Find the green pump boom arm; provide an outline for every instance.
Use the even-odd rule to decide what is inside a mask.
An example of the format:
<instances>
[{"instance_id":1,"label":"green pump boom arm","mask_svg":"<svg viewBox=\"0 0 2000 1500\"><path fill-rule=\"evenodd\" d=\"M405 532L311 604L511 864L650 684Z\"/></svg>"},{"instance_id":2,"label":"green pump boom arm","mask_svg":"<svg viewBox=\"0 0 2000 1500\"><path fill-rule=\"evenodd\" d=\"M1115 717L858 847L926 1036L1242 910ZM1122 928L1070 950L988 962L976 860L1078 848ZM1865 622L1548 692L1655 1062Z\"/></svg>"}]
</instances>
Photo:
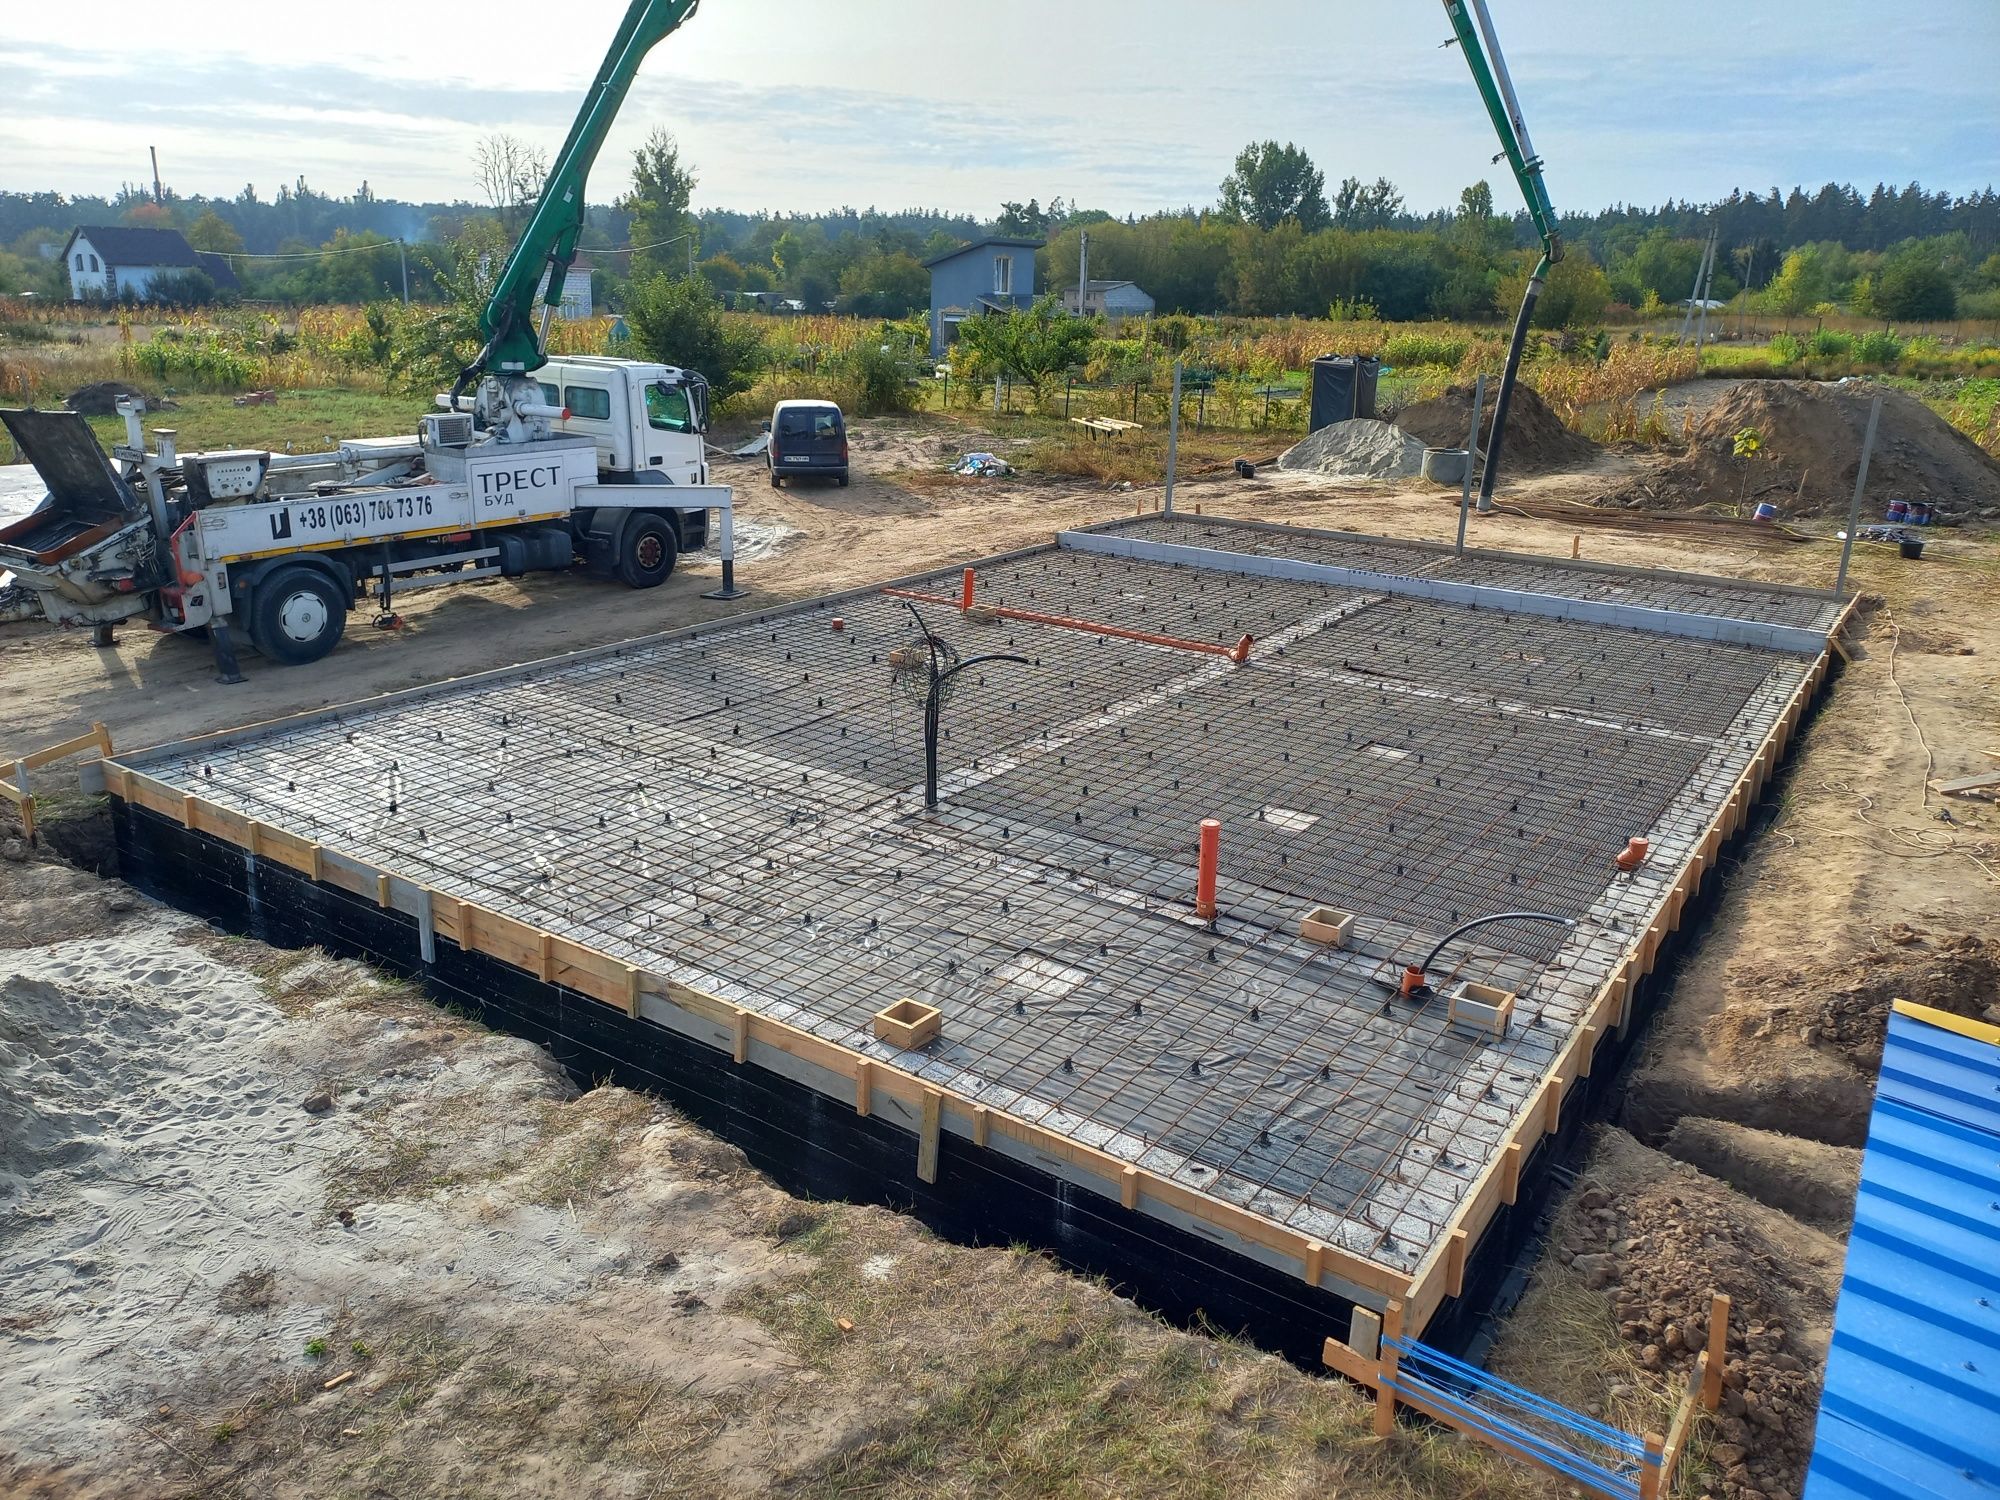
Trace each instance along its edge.
<instances>
[{"instance_id":1,"label":"green pump boom arm","mask_svg":"<svg viewBox=\"0 0 2000 1500\"><path fill-rule=\"evenodd\" d=\"M549 279L542 301L550 308L560 307L564 281L576 254L585 216L585 190L590 170L648 51L692 16L701 0L631 0L618 32L546 181L533 213L512 250L483 311L480 326L486 345L460 378L460 390L486 374L527 375L547 362L534 314L537 287L545 268Z\"/></svg>"},{"instance_id":2,"label":"green pump boom arm","mask_svg":"<svg viewBox=\"0 0 2000 1500\"><path fill-rule=\"evenodd\" d=\"M1562 249L1554 211L1542 175L1542 161L1528 146L1526 128L1513 95L1482 0L1443 0L1459 44L1493 124L1541 241L1548 265L1562 260ZM1477 5L1479 27L1491 44L1493 60L1489 61L1469 7Z\"/></svg>"}]
</instances>

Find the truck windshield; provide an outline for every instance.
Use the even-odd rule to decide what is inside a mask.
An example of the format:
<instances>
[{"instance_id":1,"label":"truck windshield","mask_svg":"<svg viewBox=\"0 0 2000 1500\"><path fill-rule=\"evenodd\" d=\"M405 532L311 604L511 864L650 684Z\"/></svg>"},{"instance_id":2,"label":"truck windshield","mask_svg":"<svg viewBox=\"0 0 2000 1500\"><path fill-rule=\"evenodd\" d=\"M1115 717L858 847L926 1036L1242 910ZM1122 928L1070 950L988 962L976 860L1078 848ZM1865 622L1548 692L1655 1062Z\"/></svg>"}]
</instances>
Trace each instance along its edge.
<instances>
[{"instance_id":1,"label":"truck windshield","mask_svg":"<svg viewBox=\"0 0 2000 1500\"><path fill-rule=\"evenodd\" d=\"M692 421L689 399L684 388L664 382L652 382L645 386L645 401L649 425L655 429L676 432L691 431Z\"/></svg>"}]
</instances>

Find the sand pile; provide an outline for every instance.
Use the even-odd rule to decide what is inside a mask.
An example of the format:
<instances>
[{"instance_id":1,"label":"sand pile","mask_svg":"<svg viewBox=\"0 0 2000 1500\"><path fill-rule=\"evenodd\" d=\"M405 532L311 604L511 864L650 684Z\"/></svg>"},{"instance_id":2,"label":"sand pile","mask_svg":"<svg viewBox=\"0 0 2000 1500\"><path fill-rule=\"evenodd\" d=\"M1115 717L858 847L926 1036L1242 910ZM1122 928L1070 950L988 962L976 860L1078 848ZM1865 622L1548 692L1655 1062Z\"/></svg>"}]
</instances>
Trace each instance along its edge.
<instances>
[{"instance_id":1,"label":"sand pile","mask_svg":"<svg viewBox=\"0 0 2000 1500\"><path fill-rule=\"evenodd\" d=\"M1394 479L1417 475L1420 471L1425 444L1388 422L1367 418L1357 418L1331 424L1312 433L1281 455L1277 461L1279 469L1354 479Z\"/></svg>"},{"instance_id":2,"label":"sand pile","mask_svg":"<svg viewBox=\"0 0 2000 1500\"><path fill-rule=\"evenodd\" d=\"M1633 506L1773 503L1782 515L1844 515L1851 501L1871 400L1880 388L1866 382L1744 381L1714 406L1696 427L1692 449L1660 470L1621 488L1603 503ZM1949 518L2000 513L2000 464L1913 397L1883 389L1883 408L1864 501L1864 519L1877 520L1891 498L1930 502ZM1733 456L1734 437L1745 428L1756 428L1762 444L1748 460Z\"/></svg>"},{"instance_id":3,"label":"sand pile","mask_svg":"<svg viewBox=\"0 0 2000 1500\"><path fill-rule=\"evenodd\" d=\"M1501 456L1501 474L1534 474L1577 467L1589 462L1601 451L1597 444L1567 428L1531 386L1517 382L1510 401L1506 434ZM1453 386L1439 397L1401 409L1394 414L1395 424L1429 447L1463 448L1470 428L1472 386ZM1481 416L1482 443L1490 429L1497 392L1497 381L1487 382Z\"/></svg>"}]
</instances>

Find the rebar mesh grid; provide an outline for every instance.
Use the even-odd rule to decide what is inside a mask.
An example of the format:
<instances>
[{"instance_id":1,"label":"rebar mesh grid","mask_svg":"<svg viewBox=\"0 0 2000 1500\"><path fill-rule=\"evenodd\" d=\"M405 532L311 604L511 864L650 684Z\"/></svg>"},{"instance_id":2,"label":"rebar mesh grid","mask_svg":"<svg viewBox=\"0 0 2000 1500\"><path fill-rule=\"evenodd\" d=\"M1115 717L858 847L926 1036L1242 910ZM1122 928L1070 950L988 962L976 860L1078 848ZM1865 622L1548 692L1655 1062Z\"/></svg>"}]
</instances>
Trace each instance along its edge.
<instances>
[{"instance_id":1,"label":"rebar mesh grid","mask_svg":"<svg viewBox=\"0 0 2000 1500\"><path fill-rule=\"evenodd\" d=\"M944 808L922 813L921 705L891 657L920 634L903 602L880 597L816 604L424 694L134 763L170 785L876 1056L893 1055L868 1029L875 1010L909 996L942 1008L946 1035L924 1056L897 1060L945 1086L1404 1271L1430 1248L1627 942L1609 857L1630 837L1706 822L1806 668L1782 653L1050 549L979 570L979 599L1199 639L1259 638L1248 664L1024 621L978 624L938 605L918 608L964 654L1012 648L1033 663L970 669L946 710ZM1461 919L1525 906L1575 919L1577 930L1495 926L1446 951L1435 983L1467 977L1519 992L1518 1024L1500 1041L1448 1028L1441 1000L1414 1007L1393 997L1399 971ZM1222 918L1210 928L1192 914L1196 825L1223 818ZM1322 903L1360 914L1356 942L1336 952L1296 937L1297 918Z\"/></svg>"}]
</instances>

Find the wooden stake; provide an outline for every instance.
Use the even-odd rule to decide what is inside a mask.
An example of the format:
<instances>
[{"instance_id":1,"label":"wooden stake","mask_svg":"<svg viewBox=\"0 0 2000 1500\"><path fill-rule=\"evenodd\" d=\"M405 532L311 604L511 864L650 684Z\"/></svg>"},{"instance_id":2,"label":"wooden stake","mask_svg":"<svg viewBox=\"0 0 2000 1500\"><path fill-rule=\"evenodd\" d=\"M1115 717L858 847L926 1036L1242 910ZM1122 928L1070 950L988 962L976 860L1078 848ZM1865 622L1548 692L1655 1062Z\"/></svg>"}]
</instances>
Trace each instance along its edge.
<instances>
[{"instance_id":1,"label":"wooden stake","mask_svg":"<svg viewBox=\"0 0 2000 1500\"><path fill-rule=\"evenodd\" d=\"M625 971L625 986L626 1012L629 1018L636 1019L640 1016L641 985L641 971L635 967L628 966Z\"/></svg>"},{"instance_id":2,"label":"wooden stake","mask_svg":"<svg viewBox=\"0 0 2000 1500\"><path fill-rule=\"evenodd\" d=\"M1711 1300L1707 1361L1700 1393L1701 1406L1708 1411L1716 1410L1721 1399L1729 1317L1731 1309L1731 1298L1724 1294L1713 1294Z\"/></svg>"},{"instance_id":3,"label":"wooden stake","mask_svg":"<svg viewBox=\"0 0 2000 1500\"><path fill-rule=\"evenodd\" d=\"M938 1178L943 1094L935 1088L926 1088L923 1092L917 1171L920 1181L935 1184Z\"/></svg>"},{"instance_id":4,"label":"wooden stake","mask_svg":"<svg viewBox=\"0 0 2000 1500\"><path fill-rule=\"evenodd\" d=\"M1403 1306L1401 1300L1391 1300L1385 1310L1382 1326L1382 1342L1373 1430L1376 1436L1384 1438L1391 1436L1394 1430L1396 1400L1391 1384L1397 1371L1399 1356L1390 1341L1400 1338L1403 1327Z\"/></svg>"},{"instance_id":5,"label":"wooden stake","mask_svg":"<svg viewBox=\"0 0 2000 1500\"><path fill-rule=\"evenodd\" d=\"M739 1007L735 1010L733 1020L733 1059L736 1064L744 1064L747 1060L750 1014L747 1010Z\"/></svg>"},{"instance_id":6,"label":"wooden stake","mask_svg":"<svg viewBox=\"0 0 2000 1500\"><path fill-rule=\"evenodd\" d=\"M1517 1139L1503 1149L1501 1165L1501 1197L1504 1204L1511 1205L1517 1201L1523 1157L1523 1147Z\"/></svg>"},{"instance_id":7,"label":"wooden stake","mask_svg":"<svg viewBox=\"0 0 2000 1500\"><path fill-rule=\"evenodd\" d=\"M1454 1297L1462 1295L1469 1237L1465 1229L1454 1229L1447 1240L1445 1267L1447 1294Z\"/></svg>"},{"instance_id":8,"label":"wooden stake","mask_svg":"<svg viewBox=\"0 0 2000 1500\"><path fill-rule=\"evenodd\" d=\"M984 1148L988 1146L990 1130L990 1111L985 1105L974 1105L972 1109L972 1138L975 1145Z\"/></svg>"},{"instance_id":9,"label":"wooden stake","mask_svg":"<svg viewBox=\"0 0 2000 1500\"><path fill-rule=\"evenodd\" d=\"M1305 1280L1316 1289L1319 1285L1323 1268L1324 1244L1314 1239L1307 1242L1304 1260Z\"/></svg>"},{"instance_id":10,"label":"wooden stake","mask_svg":"<svg viewBox=\"0 0 2000 1500\"><path fill-rule=\"evenodd\" d=\"M857 1114L864 1117L870 1115L872 1108L872 1082L873 1062L867 1059L859 1059L856 1065L855 1088L856 1094L855 1105Z\"/></svg>"},{"instance_id":11,"label":"wooden stake","mask_svg":"<svg viewBox=\"0 0 2000 1500\"><path fill-rule=\"evenodd\" d=\"M1140 1175L1136 1166L1129 1165L1124 1167L1120 1174L1121 1203L1128 1210L1137 1208L1139 1203L1140 1183Z\"/></svg>"},{"instance_id":12,"label":"wooden stake","mask_svg":"<svg viewBox=\"0 0 2000 1500\"><path fill-rule=\"evenodd\" d=\"M553 948L554 939L551 933L545 931L538 934L538 978L544 982L553 982L555 975L555 966Z\"/></svg>"},{"instance_id":13,"label":"wooden stake","mask_svg":"<svg viewBox=\"0 0 2000 1500\"><path fill-rule=\"evenodd\" d=\"M1645 1451L1642 1461L1639 1490L1641 1500L1659 1500L1664 1459L1664 1439L1658 1432L1647 1432L1644 1438Z\"/></svg>"}]
</instances>

